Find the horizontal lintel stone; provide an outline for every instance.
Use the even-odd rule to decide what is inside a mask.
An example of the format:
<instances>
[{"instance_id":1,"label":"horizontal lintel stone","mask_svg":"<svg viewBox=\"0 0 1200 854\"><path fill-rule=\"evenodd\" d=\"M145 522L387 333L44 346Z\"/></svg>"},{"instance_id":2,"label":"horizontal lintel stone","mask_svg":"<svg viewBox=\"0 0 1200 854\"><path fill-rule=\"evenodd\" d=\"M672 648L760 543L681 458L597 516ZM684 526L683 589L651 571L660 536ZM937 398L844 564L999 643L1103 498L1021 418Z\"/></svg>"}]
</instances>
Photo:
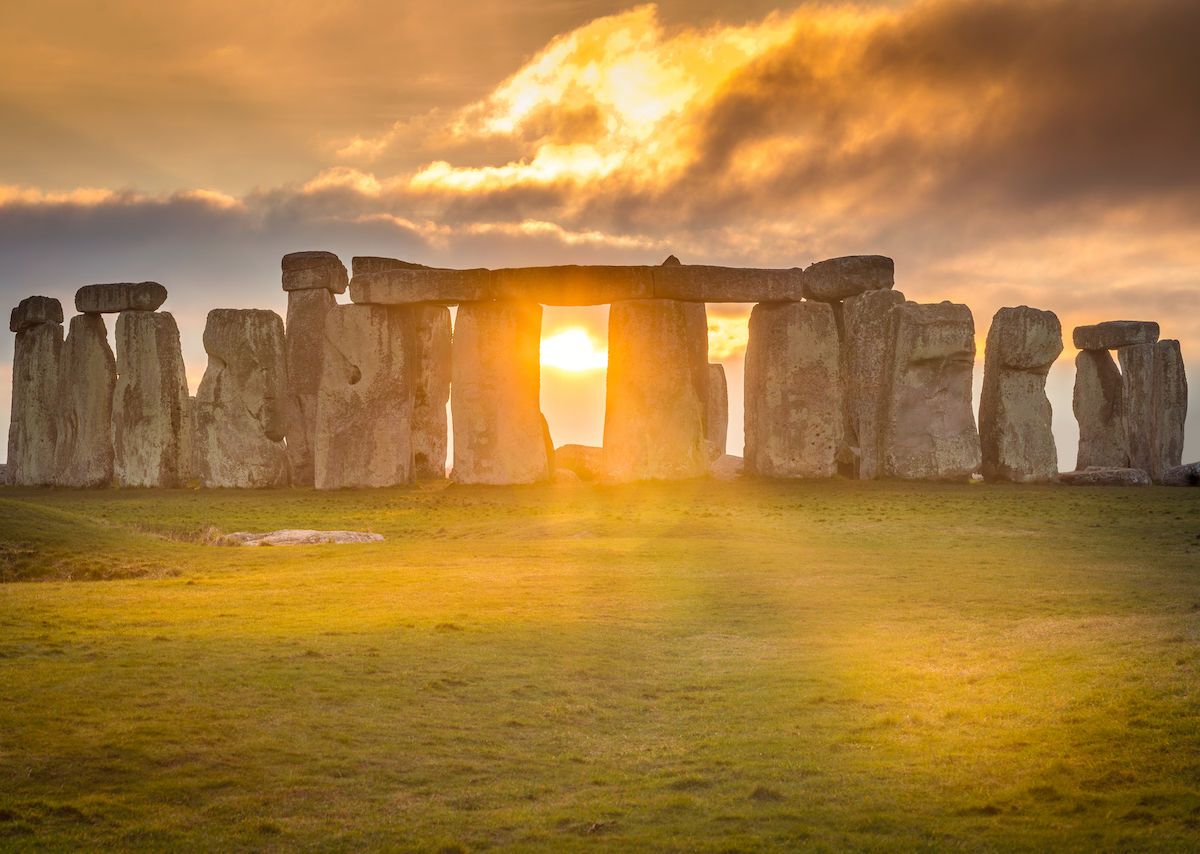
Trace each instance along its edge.
<instances>
[{"instance_id":1,"label":"horizontal lintel stone","mask_svg":"<svg viewBox=\"0 0 1200 854\"><path fill-rule=\"evenodd\" d=\"M348 277L346 269L336 254L326 251L301 251L284 255L281 261L283 291L318 289L326 289L338 294L344 293L348 283Z\"/></svg>"},{"instance_id":2,"label":"horizontal lintel stone","mask_svg":"<svg viewBox=\"0 0 1200 854\"><path fill-rule=\"evenodd\" d=\"M1082 350L1112 350L1127 346L1142 344L1152 344L1158 342L1160 331L1159 324L1152 321L1115 320L1092 325L1076 327L1073 332L1073 342L1076 348Z\"/></svg>"},{"instance_id":3,"label":"horizontal lintel stone","mask_svg":"<svg viewBox=\"0 0 1200 854\"><path fill-rule=\"evenodd\" d=\"M119 313L126 310L157 311L167 299L168 293L164 286L156 282L141 282L139 283L117 283L95 284L82 287L75 294L75 306L78 312L85 314Z\"/></svg>"},{"instance_id":4,"label":"horizontal lintel stone","mask_svg":"<svg viewBox=\"0 0 1200 854\"><path fill-rule=\"evenodd\" d=\"M654 297L684 301L751 303L800 301L803 295L803 271L798 268L778 269L739 268L699 265L677 265L672 264L652 268Z\"/></svg>"}]
</instances>

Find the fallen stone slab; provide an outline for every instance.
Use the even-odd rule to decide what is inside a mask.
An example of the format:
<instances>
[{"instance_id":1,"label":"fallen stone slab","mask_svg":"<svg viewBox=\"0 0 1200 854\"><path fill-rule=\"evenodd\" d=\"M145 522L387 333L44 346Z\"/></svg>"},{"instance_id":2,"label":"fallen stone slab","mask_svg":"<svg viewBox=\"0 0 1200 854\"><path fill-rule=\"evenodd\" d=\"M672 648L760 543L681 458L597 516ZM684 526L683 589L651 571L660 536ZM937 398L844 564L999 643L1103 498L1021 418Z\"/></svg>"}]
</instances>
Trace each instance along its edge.
<instances>
[{"instance_id":1,"label":"fallen stone slab","mask_svg":"<svg viewBox=\"0 0 1200 854\"><path fill-rule=\"evenodd\" d=\"M1161 477L1160 483L1169 486L1200 486L1200 461L1173 467L1165 471Z\"/></svg>"},{"instance_id":2,"label":"fallen stone slab","mask_svg":"<svg viewBox=\"0 0 1200 854\"><path fill-rule=\"evenodd\" d=\"M155 311L167 300L168 292L164 286L156 282L141 282L139 283L121 283L95 284L82 287L75 294L75 304L77 311L83 314L117 313L128 310Z\"/></svg>"},{"instance_id":3,"label":"fallen stone slab","mask_svg":"<svg viewBox=\"0 0 1200 854\"><path fill-rule=\"evenodd\" d=\"M743 457L733 455L723 454L710 464L709 475L714 479L724 481L734 480L742 476L744 469L744 461Z\"/></svg>"},{"instance_id":4,"label":"fallen stone slab","mask_svg":"<svg viewBox=\"0 0 1200 854\"><path fill-rule=\"evenodd\" d=\"M1073 343L1076 348L1082 350L1112 350L1127 346L1139 344L1152 344L1158 341L1160 332L1158 323L1150 321L1117 320L1076 327L1073 332Z\"/></svg>"},{"instance_id":5,"label":"fallen stone slab","mask_svg":"<svg viewBox=\"0 0 1200 854\"><path fill-rule=\"evenodd\" d=\"M1085 470L1061 473L1058 478L1059 482L1071 486L1150 486L1152 482L1148 474L1140 469L1130 468L1112 468L1092 467Z\"/></svg>"},{"instance_id":6,"label":"fallen stone slab","mask_svg":"<svg viewBox=\"0 0 1200 854\"><path fill-rule=\"evenodd\" d=\"M24 299L13 309L10 315L10 332L17 333L45 323L63 323L63 313L60 301L54 298L42 296L32 296Z\"/></svg>"},{"instance_id":7,"label":"fallen stone slab","mask_svg":"<svg viewBox=\"0 0 1200 854\"><path fill-rule=\"evenodd\" d=\"M467 302L491 301L492 297L491 282L491 271L483 268L459 270L402 267L355 275L350 284L350 299L357 304L400 305L425 302L452 305Z\"/></svg>"},{"instance_id":8,"label":"fallen stone slab","mask_svg":"<svg viewBox=\"0 0 1200 854\"><path fill-rule=\"evenodd\" d=\"M347 531L328 531L305 529L284 529L265 533L237 532L223 535L214 542L218 545L243 546L289 546L327 544L350 544L383 542L384 536L374 533Z\"/></svg>"},{"instance_id":9,"label":"fallen stone slab","mask_svg":"<svg viewBox=\"0 0 1200 854\"><path fill-rule=\"evenodd\" d=\"M873 255L859 255L835 258L815 263L803 271L803 291L807 299L825 302L837 302L869 291L891 289L894 284L894 260L885 256Z\"/></svg>"},{"instance_id":10,"label":"fallen stone slab","mask_svg":"<svg viewBox=\"0 0 1200 854\"><path fill-rule=\"evenodd\" d=\"M696 302L762 303L798 301L804 297L804 273L798 268L778 269L737 268L700 265L663 264L663 266L648 268L653 278L653 294L654 298Z\"/></svg>"},{"instance_id":11,"label":"fallen stone slab","mask_svg":"<svg viewBox=\"0 0 1200 854\"><path fill-rule=\"evenodd\" d=\"M337 294L345 293L348 282L347 270L335 253L324 251L302 251L284 255L281 262L283 290L288 291L316 289L325 289Z\"/></svg>"},{"instance_id":12,"label":"fallen stone slab","mask_svg":"<svg viewBox=\"0 0 1200 854\"><path fill-rule=\"evenodd\" d=\"M111 426L113 395L117 380L116 360L108 342L105 321L99 314L81 314L71 319L69 330L61 351L58 391L55 481L58 486L81 488L107 487L112 484L114 465Z\"/></svg>"},{"instance_id":13,"label":"fallen stone slab","mask_svg":"<svg viewBox=\"0 0 1200 854\"><path fill-rule=\"evenodd\" d=\"M492 271L490 287L493 299L525 300L551 306L583 306L604 304L622 300L651 298L655 287L651 272L657 268L638 266L589 266L565 265L558 266L500 269Z\"/></svg>"}]
</instances>

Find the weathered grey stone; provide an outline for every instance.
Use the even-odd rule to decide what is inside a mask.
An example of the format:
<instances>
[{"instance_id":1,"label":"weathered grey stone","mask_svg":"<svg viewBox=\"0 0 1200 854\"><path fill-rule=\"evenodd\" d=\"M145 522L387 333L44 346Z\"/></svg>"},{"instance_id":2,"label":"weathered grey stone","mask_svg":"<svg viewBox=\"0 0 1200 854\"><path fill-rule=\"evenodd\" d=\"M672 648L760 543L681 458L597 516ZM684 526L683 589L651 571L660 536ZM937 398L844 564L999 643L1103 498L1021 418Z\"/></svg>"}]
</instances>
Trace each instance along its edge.
<instances>
[{"instance_id":1,"label":"weathered grey stone","mask_svg":"<svg viewBox=\"0 0 1200 854\"><path fill-rule=\"evenodd\" d=\"M891 258L875 255L860 255L835 258L815 263L803 271L803 290L807 299L828 302L837 302L868 291L891 289L894 284L894 262Z\"/></svg>"},{"instance_id":2,"label":"weathered grey stone","mask_svg":"<svg viewBox=\"0 0 1200 854\"><path fill-rule=\"evenodd\" d=\"M412 442L414 478L422 480L445 478L448 446L447 404L450 396L451 366L451 319L449 307L436 305L415 305L405 309L409 318L413 380Z\"/></svg>"},{"instance_id":3,"label":"weathered grey stone","mask_svg":"<svg viewBox=\"0 0 1200 854\"><path fill-rule=\"evenodd\" d=\"M284 255L281 262L283 290L290 291L316 289L325 289L337 294L344 293L347 287L348 279L346 268L334 253L326 251L303 251Z\"/></svg>"},{"instance_id":4,"label":"weathered grey stone","mask_svg":"<svg viewBox=\"0 0 1200 854\"><path fill-rule=\"evenodd\" d=\"M128 310L155 311L166 301L168 293L165 287L155 282L142 282L140 283L116 283L88 285L79 289L75 296L75 306L80 313L89 314L116 313Z\"/></svg>"},{"instance_id":5,"label":"weathered grey stone","mask_svg":"<svg viewBox=\"0 0 1200 854\"><path fill-rule=\"evenodd\" d=\"M1138 344L1120 348L1118 352L1122 374L1124 398L1124 425L1131 466L1145 470L1155 482L1168 470L1181 463L1184 425L1187 405L1187 383L1178 341L1166 340L1151 344Z\"/></svg>"},{"instance_id":6,"label":"weathered grey stone","mask_svg":"<svg viewBox=\"0 0 1200 854\"><path fill-rule=\"evenodd\" d=\"M116 360L108 342L105 322L98 313L73 316L61 354L58 387L55 482L58 486L87 488L111 486L113 479L112 412L113 395L117 381Z\"/></svg>"},{"instance_id":7,"label":"weathered grey stone","mask_svg":"<svg viewBox=\"0 0 1200 854\"><path fill-rule=\"evenodd\" d=\"M398 259L376 256L353 256L351 264L352 276L366 275L387 270L400 269L418 270L423 269L433 269L425 265Z\"/></svg>"},{"instance_id":8,"label":"weathered grey stone","mask_svg":"<svg viewBox=\"0 0 1200 854\"><path fill-rule=\"evenodd\" d=\"M292 291L288 295L288 310L286 328L286 360L288 391L287 454L292 485L311 486L314 482L314 465L317 398L321 379L326 317L338 305L331 291L324 289Z\"/></svg>"},{"instance_id":9,"label":"weathered grey stone","mask_svg":"<svg viewBox=\"0 0 1200 854\"><path fill-rule=\"evenodd\" d=\"M1076 486L1150 486L1152 481L1147 473L1139 469L1123 467L1091 467L1084 470L1063 473L1059 475L1059 481L1065 485Z\"/></svg>"},{"instance_id":10,"label":"weathered grey stone","mask_svg":"<svg viewBox=\"0 0 1200 854\"><path fill-rule=\"evenodd\" d=\"M491 283L491 271L484 269L453 270L404 267L383 269L355 276L350 285L350 299L357 304L401 305L426 302L450 305L476 301L488 301L494 298Z\"/></svg>"},{"instance_id":11,"label":"weathered grey stone","mask_svg":"<svg viewBox=\"0 0 1200 854\"><path fill-rule=\"evenodd\" d=\"M411 423L413 400L411 352L411 324L406 312L385 306L339 305L326 315L315 433L315 486L319 489L395 486L412 481Z\"/></svg>"},{"instance_id":12,"label":"weathered grey stone","mask_svg":"<svg viewBox=\"0 0 1200 854\"><path fill-rule=\"evenodd\" d=\"M9 484L9 468L7 463L0 463L0 486L7 485Z\"/></svg>"},{"instance_id":13,"label":"weathered grey stone","mask_svg":"<svg viewBox=\"0 0 1200 854\"><path fill-rule=\"evenodd\" d=\"M188 466L184 456L187 452L186 441L188 390L177 325L172 315L166 312L125 311L118 315L116 326L116 349L118 380L114 392L112 419L115 482L120 486L171 487L179 485Z\"/></svg>"},{"instance_id":14,"label":"weathered grey stone","mask_svg":"<svg viewBox=\"0 0 1200 854\"><path fill-rule=\"evenodd\" d=\"M703 304L653 299L614 302L610 309L608 338L609 350L603 447L605 479L615 481L665 480L703 477L708 471L708 454L705 446L704 423L708 381L707 328Z\"/></svg>"},{"instance_id":15,"label":"weathered grey stone","mask_svg":"<svg viewBox=\"0 0 1200 854\"><path fill-rule=\"evenodd\" d=\"M196 476L207 487L260 488L286 486L288 482L287 452L283 441L287 427L287 403L284 326L281 318L273 311L249 309L214 309L208 313L203 342L209 361L197 393L194 414Z\"/></svg>"},{"instance_id":16,"label":"weathered grey stone","mask_svg":"<svg viewBox=\"0 0 1200 854\"><path fill-rule=\"evenodd\" d=\"M1166 470L1163 474L1160 481L1163 485L1172 486L1189 486L1193 487L1200 486L1200 461L1187 464L1179 465Z\"/></svg>"},{"instance_id":17,"label":"weathered grey stone","mask_svg":"<svg viewBox=\"0 0 1200 854\"><path fill-rule=\"evenodd\" d=\"M582 306L602 304L623 300L650 298L655 288L650 272L655 268L636 266L587 266L565 265L558 266L501 269L492 271L490 289L492 297L498 299L525 300L553 306Z\"/></svg>"},{"instance_id":18,"label":"weathered grey stone","mask_svg":"<svg viewBox=\"0 0 1200 854\"><path fill-rule=\"evenodd\" d=\"M451 397L454 437L452 480L467 484L521 484L548 480L551 475L553 447L547 448L547 429L540 410L540 337L542 310L539 304L519 301L464 303L458 309L453 336Z\"/></svg>"},{"instance_id":19,"label":"weathered grey stone","mask_svg":"<svg viewBox=\"0 0 1200 854\"><path fill-rule=\"evenodd\" d=\"M654 298L699 302L725 302L748 303L799 301L804 295L804 273L799 269L763 269L674 264L648 268L653 280L653 294Z\"/></svg>"},{"instance_id":20,"label":"weathered grey stone","mask_svg":"<svg viewBox=\"0 0 1200 854\"><path fill-rule=\"evenodd\" d=\"M1099 324L1076 327L1073 332L1073 341L1075 348L1083 350L1110 350L1137 344L1152 344L1158 341L1160 332L1158 322L1118 320L1103 322Z\"/></svg>"},{"instance_id":21,"label":"weathered grey stone","mask_svg":"<svg viewBox=\"0 0 1200 854\"><path fill-rule=\"evenodd\" d=\"M710 466L710 476L714 479L724 481L734 480L742 476L744 469L744 462L743 457L725 454L717 458Z\"/></svg>"},{"instance_id":22,"label":"weathered grey stone","mask_svg":"<svg viewBox=\"0 0 1200 854\"><path fill-rule=\"evenodd\" d=\"M195 395L189 395L185 403L184 412L183 447L181 452L180 479L182 483L189 484L196 479L199 468L197 463L196 418L197 403Z\"/></svg>"},{"instance_id":23,"label":"weathered grey stone","mask_svg":"<svg viewBox=\"0 0 1200 854\"><path fill-rule=\"evenodd\" d=\"M599 447L570 444L565 444L555 449L554 464L556 472L560 470L572 471L583 480L595 480L603 477L603 449Z\"/></svg>"},{"instance_id":24,"label":"weathered grey stone","mask_svg":"<svg viewBox=\"0 0 1200 854\"><path fill-rule=\"evenodd\" d=\"M720 364L708 364L708 377L705 428L705 437L711 446L710 452L713 456L718 457L725 454L727 443L728 421L728 389L724 366Z\"/></svg>"},{"instance_id":25,"label":"weathered grey stone","mask_svg":"<svg viewBox=\"0 0 1200 854\"><path fill-rule=\"evenodd\" d=\"M981 449L972 406L972 373L975 350L973 318L968 306L946 302L924 306L911 302L894 307L889 315L888 348L879 424L880 429L879 466L881 476L917 480L966 480L980 467Z\"/></svg>"},{"instance_id":26,"label":"weathered grey stone","mask_svg":"<svg viewBox=\"0 0 1200 854\"><path fill-rule=\"evenodd\" d=\"M832 309L818 302L757 304L751 312L745 364L745 473L768 477L830 477L836 472L836 455L842 440L842 391L838 337Z\"/></svg>"},{"instance_id":27,"label":"weathered grey stone","mask_svg":"<svg viewBox=\"0 0 1200 854\"><path fill-rule=\"evenodd\" d=\"M286 529L263 533L237 532L221 536L214 544L236 546L285 546L327 544L352 544L382 542L385 538L377 533L348 531L329 531L305 529Z\"/></svg>"},{"instance_id":28,"label":"weathered grey stone","mask_svg":"<svg viewBox=\"0 0 1200 854\"><path fill-rule=\"evenodd\" d=\"M16 333L46 323L63 323L63 313L61 305L58 299L41 296L32 296L24 299L13 309L10 315L10 332Z\"/></svg>"},{"instance_id":29,"label":"weathered grey stone","mask_svg":"<svg viewBox=\"0 0 1200 854\"><path fill-rule=\"evenodd\" d=\"M1055 313L1022 306L1012 308L1001 308L993 318L986 344L984 374L979 420L983 477L988 480L1024 483L1053 480L1058 474L1057 451L1053 434L1051 405L1045 391L1047 373L1063 349L1061 326Z\"/></svg>"},{"instance_id":30,"label":"weathered grey stone","mask_svg":"<svg viewBox=\"0 0 1200 854\"><path fill-rule=\"evenodd\" d=\"M679 258L673 254L669 254L660 266L681 266L681 262Z\"/></svg>"},{"instance_id":31,"label":"weathered grey stone","mask_svg":"<svg viewBox=\"0 0 1200 854\"><path fill-rule=\"evenodd\" d=\"M7 456L9 483L21 486L48 486L54 481L57 421L56 414L63 333L62 324L54 322L40 322L35 325L25 325L16 334L14 346L11 412ZM44 316L52 316L42 306L34 310Z\"/></svg>"},{"instance_id":32,"label":"weathered grey stone","mask_svg":"<svg viewBox=\"0 0 1200 854\"><path fill-rule=\"evenodd\" d=\"M1092 467L1107 468L1126 468L1129 463L1129 454L1125 435L1123 379L1112 356L1107 350L1083 350L1077 354L1075 362L1076 372L1073 396L1073 411L1079 426L1079 439L1076 469L1081 471Z\"/></svg>"},{"instance_id":33,"label":"weathered grey stone","mask_svg":"<svg viewBox=\"0 0 1200 854\"><path fill-rule=\"evenodd\" d=\"M849 298L843 304L843 326L841 340L841 359L844 394L844 459L847 463L846 474L861 479L873 479L878 476L879 413L881 393L885 376L888 338L888 320L891 310L905 301L904 294L894 290L874 290Z\"/></svg>"}]
</instances>

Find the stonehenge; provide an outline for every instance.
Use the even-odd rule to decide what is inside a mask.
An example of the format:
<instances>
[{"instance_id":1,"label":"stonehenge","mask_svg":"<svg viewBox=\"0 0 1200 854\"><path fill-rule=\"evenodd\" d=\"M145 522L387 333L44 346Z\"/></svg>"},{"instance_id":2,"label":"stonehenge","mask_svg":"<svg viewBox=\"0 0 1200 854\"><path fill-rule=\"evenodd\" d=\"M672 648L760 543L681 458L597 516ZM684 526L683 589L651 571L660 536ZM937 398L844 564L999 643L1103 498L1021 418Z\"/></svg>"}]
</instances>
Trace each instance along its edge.
<instances>
[{"instance_id":1,"label":"stonehenge","mask_svg":"<svg viewBox=\"0 0 1200 854\"><path fill-rule=\"evenodd\" d=\"M59 374L56 431L56 460L54 482L58 486L88 488L109 486L115 470L111 429L113 396L117 381L116 359L109 345L106 326L101 315L88 313L73 317L62 350Z\"/></svg>"},{"instance_id":2,"label":"stonehenge","mask_svg":"<svg viewBox=\"0 0 1200 854\"><path fill-rule=\"evenodd\" d=\"M406 309L411 330L411 349L413 382L412 445L414 477L420 481L445 478L448 441L447 405L450 396L452 348L451 314L449 308L439 305L415 305Z\"/></svg>"},{"instance_id":3,"label":"stonehenge","mask_svg":"<svg viewBox=\"0 0 1200 854\"><path fill-rule=\"evenodd\" d=\"M728 385L723 365L711 363L708 366L705 429L705 438L710 446L709 450L710 456L716 458L726 454L728 427Z\"/></svg>"},{"instance_id":4,"label":"stonehenge","mask_svg":"<svg viewBox=\"0 0 1200 854\"><path fill-rule=\"evenodd\" d=\"M1123 381L1119 369L1109 350L1080 350L1075 359L1076 374L1073 395L1073 411L1079 427L1079 440L1076 470L1084 470L1095 467L1106 468L1119 468L1128 465L1128 455L1123 411L1124 407Z\"/></svg>"},{"instance_id":5,"label":"stonehenge","mask_svg":"<svg viewBox=\"0 0 1200 854\"><path fill-rule=\"evenodd\" d=\"M8 479L10 484L25 486L44 486L54 483L56 459L57 403L63 335L61 305L58 300L35 295L24 300L12 311L9 330L15 333L11 415L7 451Z\"/></svg>"},{"instance_id":6,"label":"stonehenge","mask_svg":"<svg viewBox=\"0 0 1200 854\"><path fill-rule=\"evenodd\" d=\"M859 479L873 479L878 476L879 417L880 399L885 373L885 361L888 339L888 320L891 310L906 301L902 292L888 289L875 289L853 296L844 301L841 353L845 418L843 424L848 474Z\"/></svg>"},{"instance_id":7,"label":"stonehenge","mask_svg":"<svg viewBox=\"0 0 1200 854\"><path fill-rule=\"evenodd\" d=\"M140 283L115 283L84 286L77 291L75 298L76 309L82 314L118 313L129 310L136 311L156 311L164 304L168 295L166 288L157 282L142 282Z\"/></svg>"}]
</instances>

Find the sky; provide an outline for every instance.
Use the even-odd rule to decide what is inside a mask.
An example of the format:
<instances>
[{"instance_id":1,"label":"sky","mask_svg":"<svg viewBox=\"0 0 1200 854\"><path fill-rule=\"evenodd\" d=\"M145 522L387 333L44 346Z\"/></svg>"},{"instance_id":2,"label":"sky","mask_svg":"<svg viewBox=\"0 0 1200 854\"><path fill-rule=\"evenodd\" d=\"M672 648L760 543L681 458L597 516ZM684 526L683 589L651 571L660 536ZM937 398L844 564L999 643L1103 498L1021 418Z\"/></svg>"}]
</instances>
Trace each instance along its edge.
<instances>
[{"instance_id":1,"label":"sky","mask_svg":"<svg viewBox=\"0 0 1200 854\"><path fill-rule=\"evenodd\" d=\"M896 259L896 287L917 302L964 301L974 312L981 365L988 324L998 307L1026 304L1058 313L1067 346L1048 383L1061 468L1073 468L1077 432L1069 403L1073 378L1071 327L1108 319L1153 319L1182 344L1185 362L1200 348L1200 5L1190 0L933 0L848 4L710 0L634 5L588 0L424 0L89 2L15 0L0 17L0 291L11 306L30 293L60 297L69 315L75 289L96 282L158 280L180 325L193 394L206 364L200 337L209 308L285 308L278 258L300 248L388 256L440 266L512 266L566 263L659 263L672 252L686 263L792 267L843 254L878 253ZM543 368L543 405L556 442L599 443L603 417L603 368L575 373ZM741 449L741 366L748 306L710 306L711 359L726 364L731 394L730 452ZM544 337L581 325L604 350L606 309L546 309ZM8 417L12 337L0 343L0 419ZM1200 405L1191 404L1185 458L1200 458Z\"/></svg>"}]
</instances>

